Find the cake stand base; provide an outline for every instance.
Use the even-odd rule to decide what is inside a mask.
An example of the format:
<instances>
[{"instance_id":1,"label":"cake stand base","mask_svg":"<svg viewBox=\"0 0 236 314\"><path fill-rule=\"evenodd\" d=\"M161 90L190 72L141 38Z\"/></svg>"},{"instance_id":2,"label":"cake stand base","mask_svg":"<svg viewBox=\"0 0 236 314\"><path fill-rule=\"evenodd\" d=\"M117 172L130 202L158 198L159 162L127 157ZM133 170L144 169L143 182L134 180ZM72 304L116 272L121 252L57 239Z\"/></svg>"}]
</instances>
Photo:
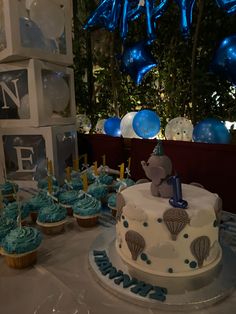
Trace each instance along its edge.
<instances>
[{"instance_id":1,"label":"cake stand base","mask_svg":"<svg viewBox=\"0 0 236 314\"><path fill-rule=\"evenodd\" d=\"M120 285L115 284L114 280L109 279L109 275L103 275L95 262L94 251L106 251L108 257L113 266L118 270L122 270L124 274L130 275L128 268L116 252L115 245L115 228L111 228L98 236L92 245L89 254L89 267L95 279L103 287L118 297L133 303L147 308L179 311L188 310L197 310L211 305L222 300L228 296L234 291L236 280L236 273L235 269L236 261L236 255L230 248L224 247L222 249L222 267L213 280L205 286L199 289L185 292L181 294L167 294L164 302L141 296L133 293L128 289L123 288L122 284Z\"/></svg>"}]
</instances>

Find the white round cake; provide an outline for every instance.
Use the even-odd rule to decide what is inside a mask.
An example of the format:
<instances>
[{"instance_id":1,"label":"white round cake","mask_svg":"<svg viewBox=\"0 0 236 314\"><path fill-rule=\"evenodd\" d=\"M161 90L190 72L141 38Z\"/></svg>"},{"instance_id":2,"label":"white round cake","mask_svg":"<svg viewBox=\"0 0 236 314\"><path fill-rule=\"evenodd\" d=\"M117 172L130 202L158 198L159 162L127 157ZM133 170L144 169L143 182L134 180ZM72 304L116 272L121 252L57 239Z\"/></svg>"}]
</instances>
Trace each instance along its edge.
<instances>
[{"instance_id":1,"label":"white round cake","mask_svg":"<svg viewBox=\"0 0 236 314\"><path fill-rule=\"evenodd\" d=\"M202 188L192 185L182 184L182 196L188 203L187 209L175 208L170 205L168 198L155 197L151 194L150 187L151 182L132 186L122 191L118 196L120 205L118 209L116 231L116 248L119 255L127 265L131 274L139 279L152 284L171 286L178 278L180 285L187 279L194 278L200 279L202 285L205 277L212 278L215 271L220 262L222 253L218 239L219 235L217 213L219 213L221 205L220 199L217 194L212 193ZM192 288L187 285L183 285L184 289ZM192 281L190 285L196 285ZM198 283L194 288L198 288Z\"/></svg>"}]
</instances>

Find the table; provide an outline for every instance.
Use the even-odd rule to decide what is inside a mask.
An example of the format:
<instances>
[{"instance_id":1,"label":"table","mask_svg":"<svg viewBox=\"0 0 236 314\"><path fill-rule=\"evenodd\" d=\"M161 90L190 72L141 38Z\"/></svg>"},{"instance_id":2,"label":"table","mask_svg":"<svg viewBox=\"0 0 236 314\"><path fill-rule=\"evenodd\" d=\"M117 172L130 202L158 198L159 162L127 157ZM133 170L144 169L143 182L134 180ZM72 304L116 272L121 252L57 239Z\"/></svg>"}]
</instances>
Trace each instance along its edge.
<instances>
[{"instance_id":1,"label":"table","mask_svg":"<svg viewBox=\"0 0 236 314\"><path fill-rule=\"evenodd\" d=\"M94 278L89 269L88 258L88 253L93 242L98 236L102 232L108 228L114 228L114 225L106 214L97 227L89 229L79 227L73 218L68 218L65 232L56 236L48 236L44 235L44 239L38 253L38 262L34 267L21 270L9 269L4 262L3 257L0 257L0 313L5 314L116 314L157 314L167 313L171 314L174 312L166 311L154 310L134 305L118 298L101 287ZM226 299L211 307L192 312L190 314L224 314L233 313L236 307L236 291ZM226 235L224 240L229 241L229 239Z\"/></svg>"}]
</instances>

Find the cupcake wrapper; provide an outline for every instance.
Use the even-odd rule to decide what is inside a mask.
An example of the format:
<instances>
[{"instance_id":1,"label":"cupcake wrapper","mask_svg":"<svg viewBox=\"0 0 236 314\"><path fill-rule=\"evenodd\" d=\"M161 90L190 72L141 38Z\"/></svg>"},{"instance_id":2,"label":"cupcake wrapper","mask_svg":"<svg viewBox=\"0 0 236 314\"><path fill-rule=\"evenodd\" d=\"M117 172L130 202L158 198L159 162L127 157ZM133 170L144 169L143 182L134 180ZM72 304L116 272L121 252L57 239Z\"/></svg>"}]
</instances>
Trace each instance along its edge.
<instances>
[{"instance_id":1,"label":"cupcake wrapper","mask_svg":"<svg viewBox=\"0 0 236 314\"><path fill-rule=\"evenodd\" d=\"M40 226L43 233L49 235L53 235L62 233L64 230L65 225L66 221L66 220L61 221L52 223L45 223L39 222L37 219L37 224Z\"/></svg>"},{"instance_id":2,"label":"cupcake wrapper","mask_svg":"<svg viewBox=\"0 0 236 314\"><path fill-rule=\"evenodd\" d=\"M89 216L81 216L74 214L75 219L76 218L78 225L82 226L80 227L85 227L87 228L96 226L98 222L99 215Z\"/></svg>"},{"instance_id":3,"label":"cupcake wrapper","mask_svg":"<svg viewBox=\"0 0 236 314\"><path fill-rule=\"evenodd\" d=\"M3 254L7 265L12 268L19 269L25 268L35 264L37 261L37 250L36 250L22 254L8 254L4 252Z\"/></svg>"}]
</instances>

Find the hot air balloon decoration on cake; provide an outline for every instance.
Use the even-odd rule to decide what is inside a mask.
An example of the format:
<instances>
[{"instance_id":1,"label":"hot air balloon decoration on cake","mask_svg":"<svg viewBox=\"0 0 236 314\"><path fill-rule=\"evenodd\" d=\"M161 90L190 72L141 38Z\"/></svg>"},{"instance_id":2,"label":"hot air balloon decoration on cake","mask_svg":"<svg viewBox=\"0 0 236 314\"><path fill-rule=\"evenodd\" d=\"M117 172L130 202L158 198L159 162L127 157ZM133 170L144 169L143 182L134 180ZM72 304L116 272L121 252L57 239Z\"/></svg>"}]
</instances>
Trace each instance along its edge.
<instances>
[{"instance_id":1,"label":"hot air balloon decoration on cake","mask_svg":"<svg viewBox=\"0 0 236 314\"><path fill-rule=\"evenodd\" d=\"M198 263L199 268L201 268L203 265L204 260L208 257L210 250L210 240L208 236L201 236L192 241L190 249L191 249L191 252L196 259Z\"/></svg>"},{"instance_id":2,"label":"hot air balloon decoration on cake","mask_svg":"<svg viewBox=\"0 0 236 314\"><path fill-rule=\"evenodd\" d=\"M132 257L132 259L136 261L138 257L143 251L145 247L145 241L143 237L137 232L132 230L128 230L125 235L125 239L127 243L127 245L131 253Z\"/></svg>"},{"instance_id":3,"label":"hot air balloon decoration on cake","mask_svg":"<svg viewBox=\"0 0 236 314\"><path fill-rule=\"evenodd\" d=\"M178 235L185 227L190 221L189 217L187 213L184 209L178 208L171 208L167 210L166 210L163 215L163 219L166 226L170 232L172 240L175 241L176 241Z\"/></svg>"}]
</instances>

